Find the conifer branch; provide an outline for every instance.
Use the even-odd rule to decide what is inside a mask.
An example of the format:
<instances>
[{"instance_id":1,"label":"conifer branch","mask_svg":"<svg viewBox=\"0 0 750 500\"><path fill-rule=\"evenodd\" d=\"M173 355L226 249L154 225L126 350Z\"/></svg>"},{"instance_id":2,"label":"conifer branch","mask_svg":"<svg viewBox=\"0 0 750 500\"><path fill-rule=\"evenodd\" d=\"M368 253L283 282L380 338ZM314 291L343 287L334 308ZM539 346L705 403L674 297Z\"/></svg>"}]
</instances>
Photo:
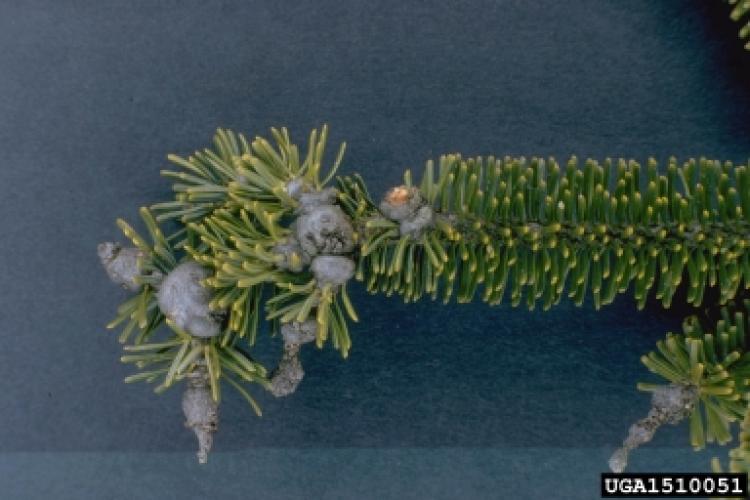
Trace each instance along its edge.
<instances>
[{"instance_id":1,"label":"conifer branch","mask_svg":"<svg viewBox=\"0 0 750 500\"><path fill-rule=\"evenodd\" d=\"M741 287L750 285L750 256L747 251L750 222L750 180L747 167L703 159L679 165L671 158L663 174L652 159L644 169L635 161L586 161L581 167L574 157L563 168L553 159L462 159L458 154L440 157L437 173L429 161L417 194L434 213L434 223L417 239L386 217L367 195L361 179L350 177L339 179L342 205L362 233L357 279L365 281L370 292L399 293L408 303L426 295L448 301L455 292L459 302L469 302L480 290L483 301L498 305L506 295L514 307L524 301L531 310L540 299L545 310L566 295L580 306L589 292L596 308L611 303L617 294L631 289L641 309L651 289L667 308L683 279L687 279L689 304L701 305L706 287L719 286L722 304L731 299ZM414 190L407 175L404 190Z\"/></svg>"},{"instance_id":2,"label":"conifer branch","mask_svg":"<svg viewBox=\"0 0 750 500\"><path fill-rule=\"evenodd\" d=\"M624 467L627 453L650 439L658 426L689 414L692 445L698 449L709 441L728 442L732 423L744 416L750 365L746 343L746 312L736 295L750 286L750 176L747 166L702 159L679 163L673 157L661 169L653 159L643 166L632 160L579 161L574 157L562 166L552 158L465 158L453 153L428 162L418 184L406 170L403 185L392 188L376 203L359 174L336 177L345 146L328 169L323 168L328 130L313 131L303 159L285 129L272 129L273 143L259 137L250 142L242 135L219 129L213 146L186 158L168 157L182 170L162 172L174 182L174 199L141 210L150 243L123 220L117 223L134 246L101 245L100 258L112 280L136 293L120 307L111 327L125 325L120 339L127 353L122 359L141 370L125 380L155 383L157 393L187 380L184 410L200 444L199 457L203 462L218 420L221 380L236 388L259 415L261 410L242 384L254 382L279 397L295 392L304 374L298 355L301 344L314 341L319 348L329 343L346 358L352 346L348 323L359 319L347 291L351 277L363 282L371 293L400 294L407 303L425 297L468 302L479 296L490 305L506 302L547 309L567 296L580 306L589 296L597 309L612 302L619 293L631 291L641 309L651 294L669 308L679 287L685 286L689 304L702 305L707 288L717 288L723 309L717 327L704 331L694 317L686 320L682 335L669 334L643 361L649 369L665 378L672 389L643 384L640 389L657 392L651 414L634 426L614 464ZM248 353L258 340L261 319L269 323L272 334L283 337L284 351L277 368L269 372ZM165 237L158 223L175 219L182 227ZM688 408L672 405L678 392L689 400ZM158 335L159 325L170 327Z\"/></svg>"}]
</instances>

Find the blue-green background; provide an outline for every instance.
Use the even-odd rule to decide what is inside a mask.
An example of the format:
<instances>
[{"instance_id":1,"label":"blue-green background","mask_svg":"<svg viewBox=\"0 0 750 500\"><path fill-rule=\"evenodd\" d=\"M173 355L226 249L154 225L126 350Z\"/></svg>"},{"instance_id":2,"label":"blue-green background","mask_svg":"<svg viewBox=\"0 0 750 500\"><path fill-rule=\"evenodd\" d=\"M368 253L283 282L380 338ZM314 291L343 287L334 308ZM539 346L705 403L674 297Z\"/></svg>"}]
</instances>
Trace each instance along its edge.
<instances>
[{"instance_id":1,"label":"blue-green background","mask_svg":"<svg viewBox=\"0 0 750 500\"><path fill-rule=\"evenodd\" d=\"M254 135L285 124L302 143L310 128L328 122L332 141L348 141L344 172L360 171L376 194L399 182L404 167L420 168L426 159L443 153L619 157L707 156L744 162L749 154L750 74L726 6L717 1L590 0L542 1L340 2L2 0L0 10L0 499L371 498L375 499L464 498L597 499L600 473L630 424L648 411L648 397L635 391L635 381L651 378L638 360L666 330L677 328L682 318L655 305L639 313L627 295L602 312L566 303L547 313L478 304L445 307L429 302L405 307L397 298L369 297L357 286L354 294L362 322L352 327L354 348L345 362L330 350L304 352L307 377L295 395L280 401L255 391L266 413L260 420L228 389L224 398L220 430L209 465L195 464L193 435L183 428L177 389L158 398L145 386L126 386L116 336L103 328L126 293L109 284L94 255L97 242L119 238L115 217L137 220L137 208L169 197L169 183L159 177L167 152L188 153L207 144L215 127L228 127ZM685 425L660 431L650 447L632 456L633 471L707 471L710 457L726 451L690 452ZM259 355L270 363L280 346L267 338Z\"/></svg>"}]
</instances>

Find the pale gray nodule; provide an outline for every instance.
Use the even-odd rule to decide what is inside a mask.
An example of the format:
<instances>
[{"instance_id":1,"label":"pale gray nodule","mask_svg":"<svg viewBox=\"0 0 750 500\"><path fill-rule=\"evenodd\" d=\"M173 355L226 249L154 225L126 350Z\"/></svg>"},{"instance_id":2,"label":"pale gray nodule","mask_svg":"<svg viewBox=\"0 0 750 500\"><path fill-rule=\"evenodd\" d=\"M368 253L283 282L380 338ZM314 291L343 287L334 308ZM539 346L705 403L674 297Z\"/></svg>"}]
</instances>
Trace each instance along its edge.
<instances>
[{"instance_id":1,"label":"pale gray nodule","mask_svg":"<svg viewBox=\"0 0 750 500\"><path fill-rule=\"evenodd\" d=\"M624 448L618 448L613 454L609 460L608 464L611 471L617 473L622 473L625 469L627 465L628 454L628 450Z\"/></svg>"},{"instance_id":2,"label":"pale gray nodule","mask_svg":"<svg viewBox=\"0 0 750 500\"><path fill-rule=\"evenodd\" d=\"M692 385L675 384L671 384L666 386L661 386L654 391L652 397L652 405L653 409L659 411L661 418L670 423L677 423L690 414L698 398L698 388Z\"/></svg>"},{"instance_id":3,"label":"pale gray nodule","mask_svg":"<svg viewBox=\"0 0 750 500\"><path fill-rule=\"evenodd\" d=\"M354 247L354 232L351 222L348 217L338 206L330 205L318 205L302 213L296 221L295 227L297 239L303 250L311 257L322 254L344 254L352 251Z\"/></svg>"},{"instance_id":4,"label":"pale gray nodule","mask_svg":"<svg viewBox=\"0 0 750 500\"><path fill-rule=\"evenodd\" d=\"M341 256L321 255L313 258L310 268L315 277L318 287L321 288L326 285L330 285L333 287L344 285L347 281L353 277L355 270L355 264L353 260L347 257Z\"/></svg>"},{"instance_id":5,"label":"pale gray nodule","mask_svg":"<svg viewBox=\"0 0 750 500\"><path fill-rule=\"evenodd\" d=\"M296 389L304 377L304 371L298 355L299 349L298 345L291 346L285 345L284 353L277 367L271 375L270 382L268 389L271 394L276 397L283 397L292 394Z\"/></svg>"},{"instance_id":6,"label":"pale gray nodule","mask_svg":"<svg viewBox=\"0 0 750 500\"><path fill-rule=\"evenodd\" d=\"M651 441L657 429L665 423L676 424L689 416L698 400L699 394L698 388L693 385L672 383L665 386L658 387L652 394L652 406L647 416L630 426L627 438L623 442L623 446L615 451L609 461L609 466L612 471L618 473L623 472L626 466L629 452L638 447Z\"/></svg>"},{"instance_id":7,"label":"pale gray nodule","mask_svg":"<svg viewBox=\"0 0 750 500\"><path fill-rule=\"evenodd\" d=\"M387 218L399 222L399 232L403 236L419 237L425 229L433 226L435 216L433 208L426 203L417 187L397 186L388 191L379 206L380 212Z\"/></svg>"},{"instance_id":8,"label":"pale gray nodule","mask_svg":"<svg viewBox=\"0 0 750 500\"><path fill-rule=\"evenodd\" d=\"M392 220L399 221L412 217L423 204L424 206L424 201L418 189L414 187L397 186L388 191L379 206L380 211L388 218ZM398 196L393 195L398 192Z\"/></svg>"},{"instance_id":9,"label":"pale gray nodule","mask_svg":"<svg viewBox=\"0 0 750 500\"><path fill-rule=\"evenodd\" d=\"M113 242L106 242L98 245L97 250L97 254L109 277L114 283L134 292L140 290L141 286L136 280L140 275L140 271L138 267L138 259L141 255L140 250L134 247L125 247Z\"/></svg>"},{"instance_id":10,"label":"pale gray nodule","mask_svg":"<svg viewBox=\"0 0 750 500\"><path fill-rule=\"evenodd\" d=\"M283 324L281 330L284 341L284 351L277 367L270 376L268 390L276 397L288 396L294 392L304 377L304 371L299 356L300 345L314 341L317 333L317 322L313 319L301 323L295 322Z\"/></svg>"},{"instance_id":11,"label":"pale gray nodule","mask_svg":"<svg viewBox=\"0 0 750 500\"><path fill-rule=\"evenodd\" d=\"M423 205L410 218L407 218L400 221L400 235L408 235L416 238L416 237L420 236L423 230L432 226L434 219L434 213L433 208L427 205Z\"/></svg>"},{"instance_id":12,"label":"pale gray nodule","mask_svg":"<svg viewBox=\"0 0 750 500\"><path fill-rule=\"evenodd\" d=\"M297 344L299 345L311 342L316 339L317 329L317 321L314 319L309 319L303 322L294 322L286 323L281 325L281 334L283 339L286 344Z\"/></svg>"},{"instance_id":13,"label":"pale gray nodule","mask_svg":"<svg viewBox=\"0 0 750 500\"><path fill-rule=\"evenodd\" d=\"M221 332L221 325L208 306L211 296L210 291L199 282L209 276L209 271L196 262L190 261L178 265L163 280L157 295L158 305L166 317L170 319L180 328L186 331L193 336L205 338L216 336Z\"/></svg>"},{"instance_id":14,"label":"pale gray nodule","mask_svg":"<svg viewBox=\"0 0 750 500\"><path fill-rule=\"evenodd\" d=\"M310 191L301 193L298 199L300 204L300 210L303 212L308 211L317 206L326 205L334 205L338 196L338 190L334 188L330 187L317 191Z\"/></svg>"},{"instance_id":15,"label":"pale gray nodule","mask_svg":"<svg viewBox=\"0 0 750 500\"><path fill-rule=\"evenodd\" d=\"M272 252L277 255L281 255L283 259L276 263L277 267L297 273L302 271L310 262L310 257L302 248L297 239L293 236L289 236L273 245ZM292 259L295 254L299 259Z\"/></svg>"},{"instance_id":16,"label":"pale gray nodule","mask_svg":"<svg viewBox=\"0 0 750 500\"><path fill-rule=\"evenodd\" d=\"M218 413L218 405L212 398L208 373L204 363L198 363L195 369L186 376L186 382L182 400L182 408L186 419L185 426L192 429L196 436L199 446L197 454L199 463L205 464L213 442L213 434L217 431L219 418Z\"/></svg>"}]
</instances>

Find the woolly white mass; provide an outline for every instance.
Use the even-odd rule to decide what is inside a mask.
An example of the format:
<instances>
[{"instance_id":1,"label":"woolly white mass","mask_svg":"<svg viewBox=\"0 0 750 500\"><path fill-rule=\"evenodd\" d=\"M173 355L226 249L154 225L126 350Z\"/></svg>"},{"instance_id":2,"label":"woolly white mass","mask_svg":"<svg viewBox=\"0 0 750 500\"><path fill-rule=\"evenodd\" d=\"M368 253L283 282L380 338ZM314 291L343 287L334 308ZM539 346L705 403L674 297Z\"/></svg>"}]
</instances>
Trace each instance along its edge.
<instances>
[{"instance_id":1,"label":"woolly white mass","mask_svg":"<svg viewBox=\"0 0 750 500\"><path fill-rule=\"evenodd\" d=\"M210 291L199 283L209 275L209 271L196 262L190 261L178 265L164 278L157 295L158 305L166 317L170 319L179 327L195 337L209 338L218 335L222 327L209 309Z\"/></svg>"}]
</instances>

